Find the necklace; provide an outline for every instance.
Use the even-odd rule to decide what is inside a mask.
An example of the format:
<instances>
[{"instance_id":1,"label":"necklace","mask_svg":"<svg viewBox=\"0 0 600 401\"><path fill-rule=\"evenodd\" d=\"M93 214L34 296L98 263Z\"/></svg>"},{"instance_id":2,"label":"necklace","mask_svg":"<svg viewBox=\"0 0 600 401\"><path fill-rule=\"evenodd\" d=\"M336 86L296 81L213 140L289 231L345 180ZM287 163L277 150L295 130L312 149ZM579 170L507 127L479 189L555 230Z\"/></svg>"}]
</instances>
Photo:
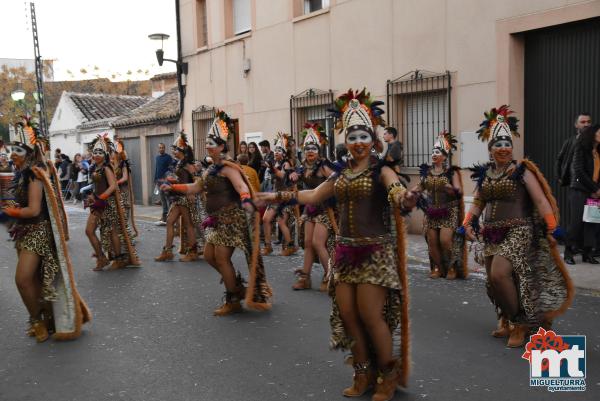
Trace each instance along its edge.
<instances>
[{"instance_id":1,"label":"necklace","mask_svg":"<svg viewBox=\"0 0 600 401\"><path fill-rule=\"evenodd\" d=\"M499 171L494 167L490 169L488 169L487 175L492 179L498 179L504 176L506 173L508 169L514 163L510 162L508 162L501 171Z\"/></svg>"},{"instance_id":2,"label":"necklace","mask_svg":"<svg viewBox=\"0 0 600 401\"><path fill-rule=\"evenodd\" d=\"M440 171L438 173L435 169L435 166L432 166L432 168L430 170L431 175L434 176L439 176L445 173L445 169L442 167Z\"/></svg>"}]
</instances>

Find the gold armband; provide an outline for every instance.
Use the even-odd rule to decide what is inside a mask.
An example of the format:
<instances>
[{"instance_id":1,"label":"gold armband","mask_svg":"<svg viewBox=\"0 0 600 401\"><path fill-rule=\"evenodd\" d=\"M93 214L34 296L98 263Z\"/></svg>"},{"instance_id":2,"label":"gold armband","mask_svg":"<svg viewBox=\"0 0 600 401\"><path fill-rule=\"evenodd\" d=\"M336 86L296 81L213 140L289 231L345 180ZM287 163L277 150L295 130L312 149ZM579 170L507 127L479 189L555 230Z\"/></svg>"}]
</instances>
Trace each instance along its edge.
<instances>
[{"instance_id":1,"label":"gold armband","mask_svg":"<svg viewBox=\"0 0 600 401\"><path fill-rule=\"evenodd\" d=\"M406 188L399 182L395 182L395 183L390 184L387 189L388 191L388 202L393 205L397 204L395 200L396 194L400 194L401 196L406 192Z\"/></svg>"}]
</instances>

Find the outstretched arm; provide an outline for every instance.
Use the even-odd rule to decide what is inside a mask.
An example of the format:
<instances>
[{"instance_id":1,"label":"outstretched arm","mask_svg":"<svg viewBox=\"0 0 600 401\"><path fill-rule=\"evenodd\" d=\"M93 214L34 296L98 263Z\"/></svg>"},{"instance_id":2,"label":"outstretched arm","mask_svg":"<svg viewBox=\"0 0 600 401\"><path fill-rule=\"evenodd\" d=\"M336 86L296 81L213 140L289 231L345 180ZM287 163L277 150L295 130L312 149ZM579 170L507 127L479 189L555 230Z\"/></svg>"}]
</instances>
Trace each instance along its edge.
<instances>
[{"instance_id":1,"label":"outstretched arm","mask_svg":"<svg viewBox=\"0 0 600 401\"><path fill-rule=\"evenodd\" d=\"M269 203L280 203L289 201L295 198L301 204L317 204L323 202L334 195L334 186L335 180L329 179L316 188L311 190L307 190L299 191L297 194L293 192L280 192L282 191L267 193L263 192L256 195L257 201Z\"/></svg>"}]
</instances>

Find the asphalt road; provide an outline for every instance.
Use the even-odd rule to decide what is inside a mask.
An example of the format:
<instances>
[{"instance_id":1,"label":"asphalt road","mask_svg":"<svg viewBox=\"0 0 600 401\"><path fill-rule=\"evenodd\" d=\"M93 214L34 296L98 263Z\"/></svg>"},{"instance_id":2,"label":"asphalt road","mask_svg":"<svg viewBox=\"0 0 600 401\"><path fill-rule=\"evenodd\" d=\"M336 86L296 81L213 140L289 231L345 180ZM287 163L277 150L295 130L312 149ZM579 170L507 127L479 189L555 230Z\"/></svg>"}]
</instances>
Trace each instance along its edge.
<instances>
[{"instance_id":1,"label":"asphalt road","mask_svg":"<svg viewBox=\"0 0 600 401\"><path fill-rule=\"evenodd\" d=\"M275 294L273 310L265 313L247 312L229 317L213 318L212 311L221 301L223 290L217 274L205 263L155 263L152 258L160 252L165 230L145 222L138 223L142 238L138 245L143 267L100 273L92 272L91 250L83 232L84 214L74 211L70 218L71 246L79 290L92 309L94 319L77 341L62 343L51 341L39 344L24 335L27 316L14 284L15 253L4 232L0 233L0 401L33 400L221 400L244 401L275 400L342 400L341 390L351 382L351 368L343 364L343 353L328 350L330 300L327 296L317 291L292 292L293 269L301 265L300 257L267 257L265 262ZM529 369L527 361L521 359L522 350L504 348L504 342L489 335L495 324L493 309L486 297L482 280L476 277L463 281L429 280L422 266L410 266L412 372L408 389L396 396L395 400L600 400L600 297L596 294L579 293L572 307L554 326L558 334L587 334L587 391L583 393L550 393L544 389L529 387ZM242 267L242 255L236 252L235 263ZM359 399L370 400L370 394Z\"/></svg>"}]
</instances>

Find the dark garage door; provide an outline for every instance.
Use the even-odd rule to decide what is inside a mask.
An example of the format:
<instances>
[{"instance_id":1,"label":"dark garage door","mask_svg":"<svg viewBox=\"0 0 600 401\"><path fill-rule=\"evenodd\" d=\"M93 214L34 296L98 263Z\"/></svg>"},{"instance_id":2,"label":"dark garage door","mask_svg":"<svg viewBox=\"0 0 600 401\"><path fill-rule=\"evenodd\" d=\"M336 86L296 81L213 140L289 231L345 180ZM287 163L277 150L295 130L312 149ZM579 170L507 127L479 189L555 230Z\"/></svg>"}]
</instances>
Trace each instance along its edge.
<instances>
[{"instance_id":1,"label":"dark garage door","mask_svg":"<svg viewBox=\"0 0 600 401\"><path fill-rule=\"evenodd\" d=\"M600 17L589 20L542 29L525 33L525 155L536 162L548 180L559 202L562 217L561 225L566 227L566 190L558 185L555 169L556 158L564 141L574 133L574 120L577 113L584 111L591 112L594 124L600 120Z\"/></svg>"},{"instance_id":2,"label":"dark garage door","mask_svg":"<svg viewBox=\"0 0 600 401\"><path fill-rule=\"evenodd\" d=\"M142 193L141 168L140 145L140 138L129 138L127 139L123 139L123 143L128 156L132 172L133 178L133 191L135 200L135 204L141 204L142 197Z\"/></svg>"}]
</instances>

